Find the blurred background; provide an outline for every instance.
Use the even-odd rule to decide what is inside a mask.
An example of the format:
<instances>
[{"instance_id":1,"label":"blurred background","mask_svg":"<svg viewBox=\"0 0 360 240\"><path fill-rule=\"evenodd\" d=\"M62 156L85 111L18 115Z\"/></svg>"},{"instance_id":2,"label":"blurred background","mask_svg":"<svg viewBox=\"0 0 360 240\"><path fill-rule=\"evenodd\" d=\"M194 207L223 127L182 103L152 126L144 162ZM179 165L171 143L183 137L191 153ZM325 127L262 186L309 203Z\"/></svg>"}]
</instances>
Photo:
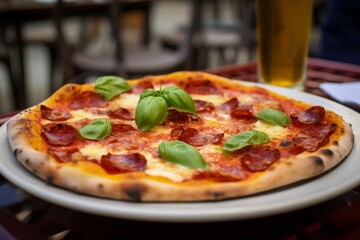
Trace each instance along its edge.
<instances>
[{"instance_id":1,"label":"blurred background","mask_svg":"<svg viewBox=\"0 0 360 240\"><path fill-rule=\"evenodd\" d=\"M197 1L183 0L162 1L158 0L125 0L120 8L108 7L111 1L99 0L0 0L0 58L0 114L31 106L45 99L60 86L69 81L80 82L93 81L98 75L113 74L120 75L130 79L149 74L157 74L180 70L197 70L212 69L227 65L244 63L256 60L256 48L254 0L206 0L197 5ZM329 17L330 11L334 9L333 0L314 0L313 23L308 56L331 59L333 56L325 56L323 39L325 27L333 17ZM19 47L21 45L23 60L19 62ZM360 5L353 0L343 0L354 5ZM108 3L107 6L93 7L104 2ZM32 6L32 2L36 2L34 10L28 11ZM17 68L23 63L23 73ZM360 64L350 59L349 63ZM114 29L122 29L114 34ZM346 59L333 59L346 62ZM21 43L17 42L21 35ZM13 17L11 11L15 12Z\"/></svg>"}]
</instances>

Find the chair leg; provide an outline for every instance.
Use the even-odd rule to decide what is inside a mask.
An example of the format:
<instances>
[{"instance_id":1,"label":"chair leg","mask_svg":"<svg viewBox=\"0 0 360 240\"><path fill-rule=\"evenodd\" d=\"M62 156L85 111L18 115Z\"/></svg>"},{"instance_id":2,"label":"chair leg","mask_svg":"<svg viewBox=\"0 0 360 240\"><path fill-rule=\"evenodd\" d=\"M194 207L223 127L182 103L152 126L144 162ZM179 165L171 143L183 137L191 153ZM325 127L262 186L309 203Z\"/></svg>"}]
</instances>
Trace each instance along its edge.
<instances>
[{"instance_id":1,"label":"chair leg","mask_svg":"<svg viewBox=\"0 0 360 240\"><path fill-rule=\"evenodd\" d=\"M225 48L223 47L219 47L218 50L219 54L218 52L219 56L219 66L225 65L227 62L225 54Z\"/></svg>"},{"instance_id":2,"label":"chair leg","mask_svg":"<svg viewBox=\"0 0 360 240\"><path fill-rule=\"evenodd\" d=\"M6 60L8 61L4 61L4 65L5 64L8 71L10 81L10 85L14 103L16 109L23 109L24 107L24 101L22 98L24 97L19 96L18 88L19 88L18 83L19 81L16 75L16 72L14 68L13 70L10 60Z\"/></svg>"},{"instance_id":3,"label":"chair leg","mask_svg":"<svg viewBox=\"0 0 360 240\"><path fill-rule=\"evenodd\" d=\"M49 76L50 84L50 92L52 93L57 89L56 84L56 79L55 72L57 55L57 51L56 46L53 45L55 44L49 43L48 46L50 61L50 72Z\"/></svg>"},{"instance_id":4,"label":"chair leg","mask_svg":"<svg viewBox=\"0 0 360 240\"><path fill-rule=\"evenodd\" d=\"M75 75L74 71L75 73L74 67L69 63L65 61L63 61L62 64L62 69L61 86L65 84L70 82L71 78Z\"/></svg>"},{"instance_id":5,"label":"chair leg","mask_svg":"<svg viewBox=\"0 0 360 240\"><path fill-rule=\"evenodd\" d=\"M12 79L14 95L15 99L15 104L17 109L23 109L27 107L27 96L25 76L24 69L25 71L24 64L24 54L23 49L24 45L22 39L21 25L17 24L16 24L14 28L15 33L16 37L15 43L16 47L12 49L13 51L12 55L16 55L15 59L10 59L10 68L12 72L13 79Z\"/></svg>"}]
</instances>

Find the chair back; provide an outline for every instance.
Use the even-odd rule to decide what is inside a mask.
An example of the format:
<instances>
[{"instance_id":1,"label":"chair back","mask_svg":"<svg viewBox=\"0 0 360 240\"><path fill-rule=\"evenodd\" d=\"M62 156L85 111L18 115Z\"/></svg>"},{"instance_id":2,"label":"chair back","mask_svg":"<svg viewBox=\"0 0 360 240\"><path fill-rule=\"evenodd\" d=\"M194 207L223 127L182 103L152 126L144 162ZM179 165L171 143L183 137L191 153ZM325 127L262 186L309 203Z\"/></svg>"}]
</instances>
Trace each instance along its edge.
<instances>
[{"instance_id":1,"label":"chair back","mask_svg":"<svg viewBox=\"0 0 360 240\"><path fill-rule=\"evenodd\" d=\"M117 72L113 74L116 74L125 77L123 48L122 37L123 33L122 32L121 23L122 7L121 0L107 0L108 5L107 9L102 16L108 21L111 28L112 39L115 44L114 57L114 61L116 62L116 66ZM65 33L64 26L65 19L68 15L67 8L71 9L70 5L76 3L66 2L63 0L57 0L54 7L53 16L55 26L57 34L59 50L60 50L61 60L62 64L67 64L67 62L71 61L72 55L76 47L84 47L79 44L81 46L73 46L69 41ZM94 14L90 12L88 13L84 12L83 17L88 17ZM63 71L69 71L65 66ZM82 45L85 43L81 41ZM70 4L67 7L66 4Z\"/></svg>"},{"instance_id":2,"label":"chair back","mask_svg":"<svg viewBox=\"0 0 360 240\"><path fill-rule=\"evenodd\" d=\"M110 8L109 11L110 21L112 32L113 38L115 42L115 58L117 73L117 75L121 76L126 77L126 71L124 65L124 48L122 40L123 40L123 34L121 21L122 9L122 5L121 5L119 0L111 0L111 4L109 4Z\"/></svg>"},{"instance_id":3,"label":"chair back","mask_svg":"<svg viewBox=\"0 0 360 240\"><path fill-rule=\"evenodd\" d=\"M193 54L195 53L195 49L196 41L200 41L198 39L203 37L203 23L202 25L203 18L203 14L204 0L190 0L191 6L190 19L190 23L184 39L181 44L179 49L179 53L181 57L186 64L185 68L189 69L190 67L195 65L194 60Z\"/></svg>"}]
</instances>

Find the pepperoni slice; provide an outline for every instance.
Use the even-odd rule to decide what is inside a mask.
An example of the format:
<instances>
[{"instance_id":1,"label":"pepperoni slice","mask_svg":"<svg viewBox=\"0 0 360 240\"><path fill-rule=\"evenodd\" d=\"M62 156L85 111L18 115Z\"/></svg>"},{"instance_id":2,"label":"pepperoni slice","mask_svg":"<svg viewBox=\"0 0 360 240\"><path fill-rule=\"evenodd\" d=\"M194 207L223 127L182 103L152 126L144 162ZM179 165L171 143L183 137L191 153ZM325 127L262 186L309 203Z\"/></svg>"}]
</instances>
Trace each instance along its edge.
<instances>
[{"instance_id":1,"label":"pepperoni slice","mask_svg":"<svg viewBox=\"0 0 360 240\"><path fill-rule=\"evenodd\" d=\"M108 115L113 118L128 120L133 120L135 119L134 114L127 109L123 108L118 108L118 109L111 111L110 111Z\"/></svg>"},{"instance_id":2,"label":"pepperoni slice","mask_svg":"<svg viewBox=\"0 0 360 240\"><path fill-rule=\"evenodd\" d=\"M301 148L307 151L312 152L316 151L321 145L330 133L331 133L335 130L337 126L335 123L330 124L326 124L316 123L308 126L302 130L300 135L296 137L293 138L293 141L296 146Z\"/></svg>"},{"instance_id":3,"label":"pepperoni slice","mask_svg":"<svg viewBox=\"0 0 360 240\"><path fill-rule=\"evenodd\" d=\"M255 172L259 171L263 171L267 169L275 162L280 158L280 153L278 149L272 148L268 146L257 146L251 148L248 153L245 154L241 159L242 164L243 164L251 171Z\"/></svg>"},{"instance_id":4,"label":"pepperoni slice","mask_svg":"<svg viewBox=\"0 0 360 240\"><path fill-rule=\"evenodd\" d=\"M321 120L324 116L325 112L325 110L323 107L319 106L314 106L308 109L303 112L297 113L298 114L293 114L290 116L292 121L295 126L301 126L301 124L306 124L306 125L315 123L321 121Z\"/></svg>"},{"instance_id":5,"label":"pepperoni slice","mask_svg":"<svg viewBox=\"0 0 360 240\"><path fill-rule=\"evenodd\" d=\"M112 130L111 135L119 137L123 137L125 133L132 132L130 131L135 131L137 130L130 125L126 124L112 124Z\"/></svg>"},{"instance_id":6,"label":"pepperoni slice","mask_svg":"<svg viewBox=\"0 0 360 240\"><path fill-rule=\"evenodd\" d=\"M238 99L236 98L231 98L231 99L224 103L219 106L218 109L226 113L230 113L234 111L234 110L238 108L239 104Z\"/></svg>"},{"instance_id":7,"label":"pepperoni slice","mask_svg":"<svg viewBox=\"0 0 360 240\"><path fill-rule=\"evenodd\" d=\"M211 112L215 110L215 108L213 104L213 103L201 100L194 100L195 106L198 113L207 112Z\"/></svg>"},{"instance_id":8,"label":"pepperoni slice","mask_svg":"<svg viewBox=\"0 0 360 240\"><path fill-rule=\"evenodd\" d=\"M76 148L63 150L60 150L49 148L47 152L52 156L59 162L65 163L74 161L79 158L80 154ZM76 155L78 156L75 156Z\"/></svg>"},{"instance_id":9,"label":"pepperoni slice","mask_svg":"<svg viewBox=\"0 0 360 240\"><path fill-rule=\"evenodd\" d=\"M224 136L224 133L218 134L202 133L198 130L194 128L184 128L179 138L179 140L187 143L194 146L203 146L207 144L219 144Z\"/></svg>"},{"instance_id":10,"label":"pepperoni slice","mask_svg":"<svg viewBox=\"0 0 360 240\"><path fill-rule=\"evenodd\" d=\"M52 145L64 146L69 145L74 139L77 133L77 131L73 126L66 124L59 123L57 124L48 124L44 126L43 130L43 134L49 143L54 144Z\"/></svg>"},{"instance_id":11,"label":"pepperoni slice","mask_svg":"<svg viewBox=\"0 0 360 240\"><path fill-rule=\"evenodd\" d=\"M149 81L144 81L142 82L141 82L133 86L132 85L131 93L138 94L143 92L144 90L148 89L152 89L154 88L153 84Z\"/></svg>"},{"instance_id":12,"label":"pepperoni slice","mask_svg":"<svg viewBox=\"0 0 360 240\"><path fill-rule=\"evenodd\" d=\"M228 161L230 162L225 161L223 162L218 162L218 163L215 168L221 175L229 177L240 180L245 178L246 176L246 174L244 170L240 161Z\"/></svg>"},{"instance_id":13,"label":"pepperoni slice","mask_svg":"<svg viewBox=\"0 0 360 240\"><path fill-rule=\"evenodd\" d=\"M107 171L111 173L123 172L136 171L144 171L146 168L147 163L146 159L142 154L136 153L120 155L108 153L107 155L103 155L101 159L101 166Z\"/></svg>"},{"instance_id":14,"label":"pepperoni slice","mask_svg":"<svg viewBox=\"0 0 360 240\"><path fill-rule=\"evenodd\" d=\"M165 125L172 127L175 126L181 125L185 125L189 124L194 121L199 121L198 117L193 114L185 112L181 112L174 109L170 109L169 108L168 113L166 120L164 121Z\"/></svg>"},{"instance_id":15,"label":"pepperoni slice","mask_svg":"<svg viewBox=\"0 0 360 240\"><path fill-rule=\"evenodd\" d=\"M257 118L253 115L251 111L250 111L246 109L238 108L231 112L230 116L235 119L240 120L246 123L253 123L257 121Z\"/></svg>"},{"instance_id":16,"label":"pepperoni slice","mask_svg":"<svg viewBox=\"0 0 360 240\"><path fill-rule=\"evenodd\" d=\"M299 147L307 151L312 152L316 151L320 145L323 141L323 138L320 138L307 135L300 135L302 136L294 137L293 140L294 144L298 147Z\"/></svg>"},{"instance_id":17,"label":"pepperoni slice","mask_svg":"<svg viewBox=\"0 0 360 240\"><path fill-rule=\"evenodd\" d=\"M79 129L92 122L93 120L89 118L83 118L77 121L73 122L72 121L72 125L76 128Z\"/></svg>"},{"instance_id":18,"label":"pepperoni slice","mask_svg":"<svg viewBox=\"0 0 360 240\"><path fill-rule=\"evenodd\" d=\"M41 113L43 118L53 121L63 121L68 119L72 117L72 116L69 112L56 109L52 109L47 107L43 105L41 105L40 108Z\"/></svg>"},{"instance_id":19,"label":"pepperoni slice","mask_svg":"<svg viewBox=\"0 0 360 240\"><path fill-rule=\"evenodd\" d=\"M83 91L77 96L76 96L70 104L69 107L72 109L82 109L88 107L88 108L93 107L106 107L107 105L107 101L101 97L98 93L91 91Z\"/></svg>"},{"instance_id":20,"label":"pepperoni slice","mask_svg":"<svg viewBox=\"0 0 360 240\"><path fill-rule=\"evenodd\" d=\"M212 82L208 80L198 80L196 81L191 81L186 85L185 90L187 92L191 94L200 94L204 95L209 94L214 94L218 95L222 94L221 90Z\"/></svg>"},{"instance_id":21,"label":"pepperoni slice","mask_svg":"<svg viewBox=\"0 0 360 240\"><path fill-rule=\"evenodd\" d=\"M318 123L314 123L316 124L312 124L304 128L301 132L311 136L320 138L324 138L334 131L336 129L337 125L336 123L326 124Z\"/></svg>"},{"instance_id":22,"label":"pepperoni slice","mask_svg":"<svg viewBox=\"0 0 360 240\"><path fill-rule=\"evenodd\" d=\"M173 128L170 134L172 140L178 140L184 130L184 127L180 126Z\"/></svg>"}]
</instances>

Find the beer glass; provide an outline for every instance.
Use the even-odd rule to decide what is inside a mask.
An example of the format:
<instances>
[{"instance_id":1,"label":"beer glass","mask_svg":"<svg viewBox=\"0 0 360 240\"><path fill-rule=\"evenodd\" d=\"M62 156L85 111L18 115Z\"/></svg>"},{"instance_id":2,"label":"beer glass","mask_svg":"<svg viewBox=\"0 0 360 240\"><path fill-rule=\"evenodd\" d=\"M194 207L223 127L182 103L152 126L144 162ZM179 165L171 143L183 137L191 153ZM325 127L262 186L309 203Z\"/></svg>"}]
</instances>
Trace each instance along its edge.
<instances>
[{"instance_id":1,"label":"beer glass","mask_svg":"<svg viewBox=\"0 0 360 240\"><path fill-rule=\"evenodd\" d=\"M256 21L258 44L258 77L260 82L266 83L278 86L302 89L306 74L306 68L310 33L311 29L311 21L313 4L312 0L256 0Z\"/></svg>"}]
</instances>

